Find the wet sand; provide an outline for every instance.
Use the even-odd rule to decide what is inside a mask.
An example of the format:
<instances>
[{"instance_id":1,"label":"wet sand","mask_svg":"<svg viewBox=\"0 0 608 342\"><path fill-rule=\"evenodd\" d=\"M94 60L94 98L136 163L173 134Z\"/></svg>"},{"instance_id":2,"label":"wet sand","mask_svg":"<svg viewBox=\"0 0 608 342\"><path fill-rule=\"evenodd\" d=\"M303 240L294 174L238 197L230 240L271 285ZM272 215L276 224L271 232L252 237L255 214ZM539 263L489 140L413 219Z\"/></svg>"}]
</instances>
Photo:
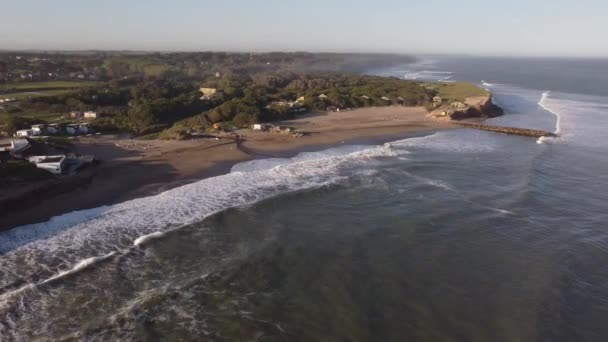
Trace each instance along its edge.
<instances>
[{"instance_id":1,"label":"wet sand","mask_svg":"<svg viewBox=\"0 0 608 342\"><path fill-rule=\"evenodd\" d=\"M297 138L290 135L242 130L234 132L240 136L239 141L227 136L222 139L208 138L186 141L136 140L110 136L82 138L75 144L74 152L94 155L102 161L100 165L85 171L78 175L53 181L53 185L34 190L9 191L0 196L0 200L6 200L17 205L6 207L0 215L0 230L33 223L42 222L64 213L123 202L135 198L157 194L170 189L202 179L228 173L234 164L256 158L275 157L289 157L301 152L321 150L335 145L356 143L377 144L409 136L426 134L440 130L454 128L449 123L428 121L426 109L415 107L383 107L362 109L333 113L311 113L278 124L295 128L299 132L305 132L305 136Z\"/></svg>"}]
</instances>

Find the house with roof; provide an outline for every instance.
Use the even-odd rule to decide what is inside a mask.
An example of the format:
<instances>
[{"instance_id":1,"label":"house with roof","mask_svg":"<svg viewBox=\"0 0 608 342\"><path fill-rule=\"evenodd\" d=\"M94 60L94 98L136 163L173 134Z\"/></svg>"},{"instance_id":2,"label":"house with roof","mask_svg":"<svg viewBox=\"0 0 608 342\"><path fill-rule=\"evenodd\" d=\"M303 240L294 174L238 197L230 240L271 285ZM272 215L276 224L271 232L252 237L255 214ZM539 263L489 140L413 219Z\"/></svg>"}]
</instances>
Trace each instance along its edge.
<instances>
[{"instance_id":1,"label":"house with roof","mask_svg":"<svg viewBox=\"0 0 608 342\"><path fill-rule=\"evenodd\" d=\"M84 134L88 134L93 132L91 125L87 124L82 124L78 125L78 132Z\"/></svg>"},{"instance_id":2,"label":"house with roof","mask_svg":"<svg viewBox=\"0 0 608 342\"><path fill-rule=\"evenodd\" d=\"M96 119L102 116L97 112L92 111L88 111L83 113L83 117L87 119Z\"/></svg>"},{"instance_id":3,"label":"house with roof","mask_svg":"<svg viewBox=\"0 0 608 342\"><path fill-rule=\"evenodd\" d=\"M56 124L51 124L46 128L47 134L54 135L61 134L62 132L62 128L60 125Z\"/></svg>"},{"instance_id":4,"label":"house with roof","mask_svg":"<svg viewBox=\"0 0 608 342\"><path fill-rule=\"evenodd\" d=\"M8 150L13 157L18 158L23 158L24 154L32 147L27 139L12 139L11 142L10 147L6 147L2 149L4 150Z\"/></svg>"},{"instance_id":5,"label":"house with roof","mask_svg":"<svg viewBox=\"0 0 608 342\"><path fill-rule=\"evenodd\" d=\"M66 127L66 133L70 135L75 135L78 133L79 129L79 125L77 124L68 124Z\"/></svg>"},{"instance_id":6,"label":"house with roof","mask_svg":"<svg viewBox=\"0 0 608 342\"><path fill-rule=\"evenodd\" d=\"M33 131L30 129L22 129L24 130L20 130L16 131L15 136L20 137L30 137L34 135Z\"/></svg>"},{"instance_id":7,"label":"house with roof","mask_svg":"<svg viewBox=\"0 0 608 342\"><path fill-rule=\"evenodd\" d=\"M317 97L321 100L325 100L328 99L328 96L324 94L321 94Z\"/></svg>"},{"instance_id":8,"label":"house with roof","mask_svg":"<svg viewBox=\"0 0 608 342\"><path fill-rule=\"evenodd\" d=\"M31 128L32 134L35 136L40 136L45 134L46 129L46 125L42 124L35 124L37 125L32 125Z\"/></svg>"}]
</instances>

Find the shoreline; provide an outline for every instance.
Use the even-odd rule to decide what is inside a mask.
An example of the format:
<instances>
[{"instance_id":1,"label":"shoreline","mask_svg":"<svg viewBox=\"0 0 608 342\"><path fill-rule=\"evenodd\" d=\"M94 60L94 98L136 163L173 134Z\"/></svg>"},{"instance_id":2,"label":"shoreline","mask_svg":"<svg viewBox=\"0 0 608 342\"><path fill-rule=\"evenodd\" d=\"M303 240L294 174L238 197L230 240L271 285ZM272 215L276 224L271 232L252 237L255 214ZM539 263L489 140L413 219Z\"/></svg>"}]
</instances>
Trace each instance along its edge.
<instances>
[{"instance_id":1,"label":"shoreline","mask_svg":"<svg viewBox=\"0 0 608 342\"><path fill-rule=\"evenodd\" d=\"M54 217L72 212L120 203L138 198L156 195L168 190L205 179L229 173L232 167L241 162L257 159L276 158L289 158L303 152L318 151L337 146L358 144L371 146L393 141L431 134L441 130L454 129L453 125L429 121L420 107L381 107L360 109L341 113L315 113L279 123L303 131L310 132L308 136L299 138L278 134L254 132L243 130L238 132L243 138L240 149L235 139L229 142L224 140L206 139L187 141L157 141L125 140L112 137L83 139L75 148L79 153L99 155L103 161L101 165L78 174L55 182L60 184L34 196L30 195L25 201L15 197L14 202L20 204L20 208L12 208L0 216L0 231L6 231L20 226L45 222ZM79 179L78 185L74 186L74 179Z\"/></svg>"}]
</instances>

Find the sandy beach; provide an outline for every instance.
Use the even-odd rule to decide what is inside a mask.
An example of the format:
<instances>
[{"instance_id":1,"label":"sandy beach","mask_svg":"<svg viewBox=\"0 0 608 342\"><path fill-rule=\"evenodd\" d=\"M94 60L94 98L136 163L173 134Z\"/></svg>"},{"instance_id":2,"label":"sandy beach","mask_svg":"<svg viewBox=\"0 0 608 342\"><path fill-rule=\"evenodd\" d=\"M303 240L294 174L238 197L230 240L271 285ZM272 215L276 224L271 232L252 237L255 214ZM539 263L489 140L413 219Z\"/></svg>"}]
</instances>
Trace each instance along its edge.
<instances>
[{"instance_id":1,"label":"sandy beach","mask_svg":"<svg viewBox=\"0 0 608 342\"><path fill-rule=\"evenodd\" d=\"M172 188L202 179L227 173L235 163L257 158L274 157L288 157L304 151L314 151L341 144L357 143L380 144L391 140L453 128L449 123L432 121L426 117L427 111L420 107L396 107L364 108L349 111L307 114L278 124L294 128L306 135L298 138L289 135L265 132L254 132L246 129L233 132L241 138L237 140L228 136L221 139L209 138L181 141L123 139L116 136L104 136L80 138L74 146L74 152L82 154L93 154L101 161L100 165L87 170L76 176L64 177L46 184L5 191L0 197L0 231L21 225L42 222L64 213L118 203L134 198L157 194ZM18 202L19 206L10 205Z\"/></svg>"}]
</instances>

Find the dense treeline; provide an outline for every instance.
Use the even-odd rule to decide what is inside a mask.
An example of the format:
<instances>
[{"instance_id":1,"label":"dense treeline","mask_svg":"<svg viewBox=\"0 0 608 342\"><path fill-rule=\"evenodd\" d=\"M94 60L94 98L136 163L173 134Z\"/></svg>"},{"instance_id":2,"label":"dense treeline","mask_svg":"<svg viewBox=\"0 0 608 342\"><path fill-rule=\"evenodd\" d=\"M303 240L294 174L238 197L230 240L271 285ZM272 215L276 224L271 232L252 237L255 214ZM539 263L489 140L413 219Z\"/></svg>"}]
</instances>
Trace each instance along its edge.
<instances>
[{"instance_id":1,"label":"dense treeline","mask_svg":"<svg viewBox=\"0 0 608 342\"><path fill-rule=\"evenodd\" d=\"M36 98L25 101L23 105L31 110L62 112L95 110L109 115L95 121L98 129L130 131L139 134L151 133L166 128L183 119L196 116L196 129L205 129L216 123L228 123L237 127L245 126L256 122L281 120L293 117L297 111L326 111L328 107L349 108L398 104L409 106L426 105L435 94L418 83L391 78L331 73L307 73L282 72L278 73L260 73L243 77L221 77L211 76L199 83L188 79L166 78L143 79L130 83L117 82L99 87L84 88L72 94ZM200 86L216 89L220 93L211 99L201 99ZM288 105L273 105L280 102ZM23 127L31 122L24 121Z\"/></svg>"},{"instance_id":2,"label":"dense treeline","mask_svg":"<svg viewBox=\"0 0 608 342\"><path fill-rule=\"evenodd\" d=\"M49 75L60 78L68 78L74 76L101 80L56 94L26 97L16 105L0 106L0 123L11 131L29 126L32 122L41 123L62 113L64 122L70 121L68 113L72 111L96 111L107 115L92 122L100 130L128 131L143 134L159 131L179 123L176 127L194 123L193 128L203 130L219 123L240 127L257 122L285 119L305 110L325 110L329 107L349 108L395 104L414 106L427 104L433 93L417 83L395 79L342 73L358 71L375 66L412 62L412 57L388 55L323 54L299 53L265 53L261 54L210 52L188 53L157 53L147 54L94 52L75 54L14 53L0 53L0 87L18 89L19 82L2 86L2 78L27 75L25 82L32 75ZM201 98L200 87L216 89L218 93L208 98ZM295 104L297 98L304 100Z\"/></svg>"}]
</instances>

